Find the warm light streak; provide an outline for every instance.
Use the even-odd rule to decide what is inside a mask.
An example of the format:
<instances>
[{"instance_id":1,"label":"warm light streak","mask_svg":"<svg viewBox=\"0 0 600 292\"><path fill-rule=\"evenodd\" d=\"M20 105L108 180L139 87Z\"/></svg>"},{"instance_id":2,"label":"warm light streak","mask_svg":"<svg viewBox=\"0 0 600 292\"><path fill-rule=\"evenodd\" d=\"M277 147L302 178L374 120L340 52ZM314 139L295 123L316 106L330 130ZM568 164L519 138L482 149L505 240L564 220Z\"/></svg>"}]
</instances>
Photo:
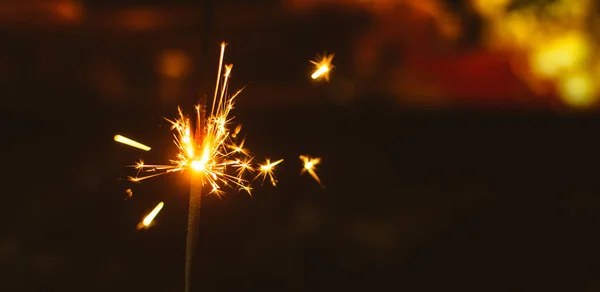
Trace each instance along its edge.
<instances>
[{"instance_id":1,"label":"warm light streak","mask_svg":"<svg viewBox=\"0 0 600 292\"><path fill-rule=\"evenodd\" d=\"M160 202L142 221L138 226L138 229L142 228L146 228L149 227L152 222L157 215L161 210L163 208L164 204L163 202Z\"/></svg>"},{"instance_id":2,"label":"warm light streak","mask_svg":"<svg viewBox=\"0 0 600 292\"><path fill-rule=\"evenodd\" d=\"M114 141L130 146L136 148L146 151L148 151L151 149L150 147L133 140L128 138L121 135L115 135L114 137Z\"/></svg>"},{"instance_id":3,"label":"warm light streak","mask_svg":"<svg viewBox=\"0 0 600 292\"><path fill-rule=\"evenodd\" d=\"M502 52L513 51L510 55L515 56L512 63L523 80L528 83L534 92L545 94L554 89L565 104L578 108L586 108L596 105L600 99L600 88L597 83L600 73L597 69L600 62L597 45L597 35L596 26L590 23L590 19L595 19L595 2L590 0L569 1L565 0L543 1L535 1L519 8L511 7L515 0L471 0L476 11L489 23L485 25L490 29L486 38L492 46Z\"/></svg>"},{"instance_id":4,"label":"warm light streak","mask_svg":"<svg viewBox=\"0 0 600 292\"><path fill-rule=\"evenodd\" d=\"M327 81L329 80L329 75L330 71L335 67L331 64L331 62L334 56L334 54L324 54L324 56L323 57L317 56L317 59L314 61L309 61L315 66L315 70L312 74L310 78L315 79L322 77Z\"/></svg>"},{"instance_id":5,"label":"warm light streak","mask_svg":"<svg viewBox=\"0 0 600 292\"><path fill-rule=\"evenodd\" d=\"M274 172L274 167L280 163L285 159L281 159L279 160L274 162L270 162L270 159L266 159L265 164L259 166L259 173L257 177L262 175L263 179L262 180L263 184L267 177L269 177L270 181L273 186L276 186L277 181L274 175L273 170Z\"/></svg>"},{"instance_id":6,"label":"warm light streak","mask_svg":"<svg viewBox=\"0 0 600 292\"><path fill-rule=\"evenodd\" d=\"M325 188L315 171L315 166L319 164L321 162L321 158L313 158L308 156L300 155L299 159L300 158L304 163L302 171L301 169L301 174L308 172L319 184L322 188Z\"/></svg>"}]
</instances>

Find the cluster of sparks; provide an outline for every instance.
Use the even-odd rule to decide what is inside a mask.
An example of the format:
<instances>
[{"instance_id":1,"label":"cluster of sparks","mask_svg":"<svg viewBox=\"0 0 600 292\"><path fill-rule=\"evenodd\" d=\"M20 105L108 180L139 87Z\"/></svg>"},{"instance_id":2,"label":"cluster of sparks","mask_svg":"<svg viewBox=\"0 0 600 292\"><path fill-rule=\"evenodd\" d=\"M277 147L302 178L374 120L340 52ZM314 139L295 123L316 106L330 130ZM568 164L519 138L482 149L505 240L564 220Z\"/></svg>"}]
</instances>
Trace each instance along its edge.
<instances>
[{"instance_id":1,"label":"cluster of sparks","mask_svg":"<svg viewBox=\"0 0 600 292\"><path fill-rule=\"evenodd\" d=\"M244 148L245 138L238 142L241 125L237 125L232 131L230 127L233 119L231 112L234 107L235 98L240 94L243 88L232 95L228 95L228 85L233 65L223 65L226 44L222 42L216 86L210 113L206 118L206 105L200 104L195 107L196 123L194 128L189 117L185 116L179 107L177 119L172 120L166 119L172 126L174 133L174 143L178 150L176 156L165 165L151 164L146 164L141 160L133 166L138 171L136 177L129 177L130 181L137 182L165 174L177 172L190 171L200 174L202 184L211 187L210 193L219 196L224 194L221 187L225 186L239 190L243 190L251 195L251 183L260 178L263 184L267 179L274 187L278 183L274 174L275 166L281 163L283 159L272 161L267 158L263 164L253 164L254 158L248 150ZM334 54L330 54L311 62L316 66L316 71L310 76L314 79L324 77L327 81L329 72L333 67L331 63ZM306 156L299 156L304 163L302 173L307 172L323 187L322 183L315 171L314 167L320 163L321 158L313 158ZM114 141L149 152L151 147L121 135L114 135ZM138 225L138 229L148 228L165 204L161 201ZM129 188L126 192L128 197L132 197L132 192ZM248 174L254 174L252 179L246 178Z\"/></svg>"}]
</instances>

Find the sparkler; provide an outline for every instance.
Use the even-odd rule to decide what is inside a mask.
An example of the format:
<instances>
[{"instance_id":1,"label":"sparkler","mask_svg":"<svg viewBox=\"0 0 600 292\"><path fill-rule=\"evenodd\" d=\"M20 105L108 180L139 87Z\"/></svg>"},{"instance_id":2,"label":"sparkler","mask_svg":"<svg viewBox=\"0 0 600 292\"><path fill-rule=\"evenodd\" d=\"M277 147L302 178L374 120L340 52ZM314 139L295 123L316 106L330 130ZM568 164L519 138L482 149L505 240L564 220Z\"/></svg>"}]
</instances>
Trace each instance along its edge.
<instances>
[{"instance_id":1,"label":"sparkler","mask_svg":"<svg viewBox=\"0 0 600 292\"><path fill-rule=\"evenodd\" d=\"M308 172L315 181L317 181L322 188L326 188L325 187L315 171L315 166L319 164L321 162L321 158L313 158L309 156L301 155L299 157L304 163L302 171L301 169L301 174Z\"/></svg>"},{"instance_id":2,"label":"sparkler","mask_svg":"<svg viewBox=\"0 0 600 292\"><path fill-rule=\"evenodd\" d=\"M241 92L243 88L232 95L228 95L228 84L233 65L223 65L226 44L222 42L216 84L210 112L207 117L205 100L196 106L195 129L187 116L178 108L178 117L174 120L166 120L171 123L174 133L174 143L179 151L174 159L170 160L171 165L147 165L142 161L133 166L139 173L134 177L129 178L133 183L168 173L190 171L190 192L186 249L185 280L185 292L190 291L191 285L191 279L192 257L199 229L199 213L201 205L202 189L206 186L210 187L210 193L219 196L224 194L221 188L227 186L234 189L247 191L251 196L251 183L262 176L264 181L269 176L272 186L276 186L276 180L273 173L275 166L283 161L283 159L271 163L269 159L262 165L253 166L252 162L253 158L244 147L245 138L239 144L235 141L241 129L239 124L232 132L229 128L233 118L229 116L234 106L234 100ZM139 148L141 144L129 139L115 137L115 141ZM254 179L250 180L245 178L246 174L256 174Z\"/></svg>"},{"instance_id":3,"label":"sparkler","mask_svg":"<svg viewBox=\"0 0 600 292\"><path fill-rule=\"evenodd\" d=\"M322 77L327 81L329 81L329 75L330 71L335 67L331 64L331 62L334 56L334 54L324 54L322 57L318 55L315 61L309 61L315 66L315 70L312 74L310 78L315 79Z\"/></svg>"}]
</instances>

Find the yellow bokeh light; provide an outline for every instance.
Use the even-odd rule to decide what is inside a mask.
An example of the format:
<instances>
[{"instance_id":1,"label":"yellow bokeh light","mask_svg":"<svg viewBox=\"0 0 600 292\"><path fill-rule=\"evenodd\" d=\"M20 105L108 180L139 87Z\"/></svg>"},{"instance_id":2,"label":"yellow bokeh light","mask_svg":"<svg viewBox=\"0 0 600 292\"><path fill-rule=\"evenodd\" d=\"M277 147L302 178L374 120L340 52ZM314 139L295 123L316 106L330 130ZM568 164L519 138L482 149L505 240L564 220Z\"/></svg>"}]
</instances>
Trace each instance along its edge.
<instances>
[{"instance_id":1,"label":"yellow bokeh light","mask_svg":"<svg viewBox=\"0 0 600 292\"><path fill-rule=\"evenodd\" d=\"M573 74L562 79L559 84L559 88L560 94L565 102L571 106L580 107L586 107L591 105L596 102L596 88L591 76L588 74L583 73Z\"/></svg>"},{"instance_id":2,"label":"yellow bokeh light","mask_svg":"<svg viewBox=\"0 0 600 292\"><path fill-rule=\"evenodd\" d=\"M532 54L531 63L533 72L542 77L556 77L563 72L571 70L575 67L582 65L587 59L589 55L589 47L587 39L583 34L576 32L557 37L549 42L540 44Z\"/></svg>"}]
</instances>

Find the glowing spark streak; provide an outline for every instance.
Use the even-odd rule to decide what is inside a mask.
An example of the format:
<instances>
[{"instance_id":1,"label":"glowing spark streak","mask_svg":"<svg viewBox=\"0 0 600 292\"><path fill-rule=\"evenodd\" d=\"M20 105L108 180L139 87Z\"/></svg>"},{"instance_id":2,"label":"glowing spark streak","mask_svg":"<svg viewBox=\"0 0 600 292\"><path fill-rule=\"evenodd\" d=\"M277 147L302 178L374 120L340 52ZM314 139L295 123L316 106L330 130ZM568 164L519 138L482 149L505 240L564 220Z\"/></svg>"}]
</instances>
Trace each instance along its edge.
<instances>
[{"instance_id":1,"label":"glowing spark streak","mask_svg":"<svg viewBox=\"0 0 600 292\"><path fill-rule=\"evenodd\" d=\"M165 203L161 202L143 219L143 220L141 223L142 226L140 227L145 228L149 227L152 222L157 215L161 210L163 208L164 204Z\"/></svg>"},{"instance_id":2,"label":"glowing spark streak","mask_svg":"<svg viewBox=\"0 0 600 292\"><path fill-rule=\"evenodd\" d=\"M127 198L131 198L133 194L132 190L130 189L126 189Z\"/></svg>"},{"instance_id":3,"label":"glowing spark streak","mask_svg":"<svg viewBox=\"0 0 600 292\"><path fill-rule=\"evenodd\" d=\"M334 67L331 63L332 60L334 56L334 54L328 54L330 55L325 54L323 57L317 56L317 59L314 61L310 61L314 66L315 64L315 72L312 73L311 77L312 79L316 79L320 77L324 77L326 81L329 81L329 76L330 70L334 68Z\"/></svg>"},{"instance_id":4,"label":"glowing spark streak","mask_svg":"<svg viewBox=\"0 0 600 292\"><path fill-rule=\"evenodd\" d=\"M132 182L139 182L143 180L159 176L164 174L168 172L163 172L161 173L157 173L155 174L142 177L129 177L128 179Z\"/></svg>"},{"instance_id":5,"label":"glowing spark streak","mask_svg":"<svg viewBox=\"0 0 600 292\"><path fill-rule=\"evenodd\" d=\"M299 158L304 162L304 165L302 171L301 169L301 174L308 172L319 184L322 188L325 188L315 171L315 166L319 164L321 162L321 158L312 158L308 156L301 155Z\"/></svg>"},{"instance_id":6,"label":"glowing spark streak","mask_svg":"<svg viewBox=\"0 0 600 292\"><path fill-rule=\"evenodd\" d=\"M217 77L215 90L211 111L211 115L214 114L214 108L218 93L218 89L220 82L220 80L223 64L224 55L226 43L222 41L221 45L221 49Z\"/></svg>"},{"instance_id":7,"label":"glowing spark streak","mask_svg":"<svg viewBox=\"0 0 600 292\"><path fill-rule=\"evenodd\" d=\"M114 137L114 141L130 146L136 148L146 151L148 151L151 149L150 147L133 140L123 136L119 135L115 135Z\"/></svg>"},{"instance_id":8,"label":"glowing spark streak","mask_svg":"<svg viewBox=\"0 0 600 292\"><path fill-rule=\"evenodd\" d=\"M224 81L222 85L221 92L219 99L217 112L222 112L222 107L226 106L224 103L224 96L225 96L230 75L233 66L234 65L230 64L225 66L225 72Z\"/></svg>"},{"instance_id":9,"label":"glowing spark streak","mask_svg":"<svg viewBox=\"0 0 600 292\"><path fill-rule=\"evenodd\" d=\"M329 71L329 67L323 65L317 69L311 76L312 79L316 79L322 75L328 72Z\"/></svg>"},{"instance_id":10,"label":"glowing spark streak","mask_svg":"<svg viewBox=\"0 0 600 292\"><path fill-rule=\"evenodd\" d=\"M264 165L260 165L259 174L256 176L258 177L262 175L263 179L262 182L264 183L265 180L267 176L270 178L270 181L273 186L277 186L276 185L277 180L275 178L273 173L274 169L275 166L284 161L284 159L281 159L277 161L270 163L270 159L266 159L266 161Z\"/></svg>"}]
</instances>

